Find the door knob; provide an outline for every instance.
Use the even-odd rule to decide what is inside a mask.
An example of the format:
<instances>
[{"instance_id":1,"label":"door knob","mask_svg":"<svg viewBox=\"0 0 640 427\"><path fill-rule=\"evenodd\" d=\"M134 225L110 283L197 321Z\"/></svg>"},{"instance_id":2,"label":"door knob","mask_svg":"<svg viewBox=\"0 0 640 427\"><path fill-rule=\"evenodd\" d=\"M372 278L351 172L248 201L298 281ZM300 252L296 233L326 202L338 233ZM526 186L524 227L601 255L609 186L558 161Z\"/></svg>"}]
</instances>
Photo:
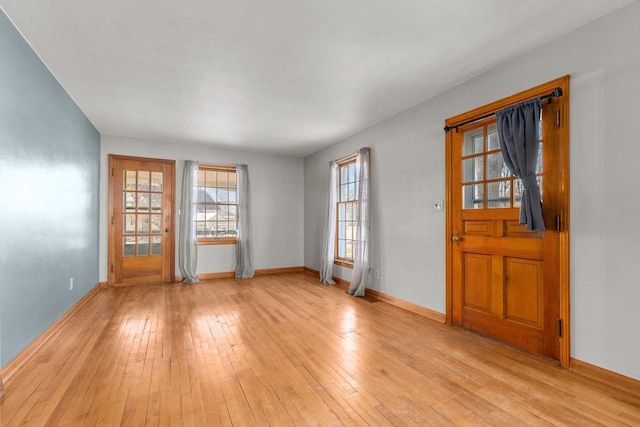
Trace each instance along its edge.
<instances>
[{"instance_id":1,"label":"door knob","mask_svg":"<svg viewBox=\"0 0 640 427\"><path fill-rule=\"evenodd\" d=\"M170 231L170 230L168 228L163 231L168 232Z\"/></svg>"},{"instance_id":2,"label":"door knob","mask_svg":"<svg viewBox=\"0 0 640 427\"><path fill-rule=\"evenodd\" d=\"M453 237L452 235L452 241L456 242L460 242L462 239L460 235L460 231L456 231L454 235Z\"/></svg>"}]
</instances>

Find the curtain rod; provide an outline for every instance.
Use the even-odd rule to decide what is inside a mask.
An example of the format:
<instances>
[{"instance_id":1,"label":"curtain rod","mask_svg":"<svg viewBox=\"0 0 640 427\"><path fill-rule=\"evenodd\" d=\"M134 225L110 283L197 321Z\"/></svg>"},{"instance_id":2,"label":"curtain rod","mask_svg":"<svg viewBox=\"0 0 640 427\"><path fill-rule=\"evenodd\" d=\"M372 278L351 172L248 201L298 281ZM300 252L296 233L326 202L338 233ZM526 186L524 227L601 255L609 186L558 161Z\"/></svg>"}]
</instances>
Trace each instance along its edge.
<instances>
[{"instance_id":1,"label":"curtain rod","mask_svg":"<svg viewBox=\"0 0 640 427\"><path fill-rule=\"evenodd\" d=\"M495 115L497 113L493 112L488 114L451 126L445 126L444 128L445 134L451 130L456 129L467 124L475 122ZM557 87L550 93L546 95L540 97L541 100L549 99L555 97L559 97L563 95L562 88Z\"/></svg>"}]
</instances>

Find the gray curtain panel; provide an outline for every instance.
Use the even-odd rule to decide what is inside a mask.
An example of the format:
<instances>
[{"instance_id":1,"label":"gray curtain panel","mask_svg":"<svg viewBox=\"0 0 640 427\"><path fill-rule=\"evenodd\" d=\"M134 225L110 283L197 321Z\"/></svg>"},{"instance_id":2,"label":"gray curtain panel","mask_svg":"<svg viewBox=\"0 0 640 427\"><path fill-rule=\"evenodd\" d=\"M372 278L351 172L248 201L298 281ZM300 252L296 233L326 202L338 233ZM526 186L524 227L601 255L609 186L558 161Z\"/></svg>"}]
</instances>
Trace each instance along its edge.
<instances>
[{"instance_id":1,"label":"gray curtain panel","mask_svg":"<svg viewBox=\"0 0 640 427\"><path fill-rule=\"evenodd\" d=\"M236 263L235 278L251 278L254 276L253 253L252 248L253 244L252 231L250 189L249 174L247 165L236 165L238 192L238 228L236 242Z\"/></svg>"},{"instance_id":2,"label":"gray curtain panel","mask_svg":"<svg viewBox=\"0 0 640 427\"><path fill-rule=\"evenodd\" d=\"M196 225L195 221L196 211L194 204L196 203L195 194L197 194L198 174L199 165L197 161L192 161L186 160L183 171L182 188L180 207L179 230L179 268L183 278L183 283L188 284L194 284L200 281L196 276L197 260L197 244Z\"/></svg>"},{"instance_id":3,"label":"gray curtain panel","mask_svg":"<svg viewBox=\"0 0 640 427\"><path fill-rule=\"evenodd\" d=\"M370 167L369 164L370 151L368 147L358 149L355 166L358 185L356 192L356 210L357 214L356 223L356 237L354 251L354 262L351 282L348 291L349 294L356 296L365 296L365 290L370 283L369 238L370 231L369 208L370 185L369 172Z\"/></svg>"},{"instance_id":4,"label":"gray curtain panel","mask_svg":"<svg viewBox=\"0 0 640 427\"><path fill-rule=\"evenodd\" d=\"M538 155L539 137L538 133L541 107L541 101L539 97L501 110L496 113L498 134L500 146L505 163L512 173L521 179L524 186L520 211L520 223L525 224L528 229L536 231L544 231L545 227L542 215L541 195L535 176Z\"/></svg>"},{"instance_id":5,"label":"gray curtain panel","mask_svg":"<svg viewBox=\"0 0 640 427\"><path fill-rule=\"evenodd\" d=\"M322 257L321 261L320 276L321 283L335 285L333 278L333 271L335 244L336 222L337 184L338 164L334 161L330 161L330 172L327 215L324 228L323 239Z\"/></svg>"}]
</instances>

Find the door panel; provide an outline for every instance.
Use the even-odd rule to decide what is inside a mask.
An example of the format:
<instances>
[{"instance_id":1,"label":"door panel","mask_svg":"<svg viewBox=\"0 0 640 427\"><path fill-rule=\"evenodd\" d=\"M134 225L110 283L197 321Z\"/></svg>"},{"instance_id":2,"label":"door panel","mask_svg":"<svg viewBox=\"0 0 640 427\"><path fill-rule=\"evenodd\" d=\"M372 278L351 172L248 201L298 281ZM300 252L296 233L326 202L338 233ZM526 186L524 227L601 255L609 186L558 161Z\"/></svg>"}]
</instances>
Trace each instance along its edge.
<instances>
[{"instance_id":1,"label":"door panel","mask_svg":"<svg viewBox=\"0 0 640 427\"><path fill-rule=\"evenodd\" d=\"M174 254L173 213L173 197L175 161L146 159L116 156L110 156L110 214L111 222L109 231L110 285L133 284L171 281L173 277Z\"/></svg>"},{"instance_id":2,"label":"door panel","mask_svg":"<svg viewBox=\"0 0 640 427\"><path fill-rule=\"evenodd\" d=\"M554 219L561 209L559 193L563 175L561 142L554 124L558 101L554 100L543 104L538 172L538 177L543 199L543 215L547 229L545 232L534 232L519 223L519 209L523 185L505 166L497 141L495 116L461 127L450 135L450 177L449 188L451 216L450 231L453 240L450 246L451 310L451 323L467 328L557 360L559 359L559 344L556 325L559 318L559 267L560 245Z\"/></svg>"}]
</instances>

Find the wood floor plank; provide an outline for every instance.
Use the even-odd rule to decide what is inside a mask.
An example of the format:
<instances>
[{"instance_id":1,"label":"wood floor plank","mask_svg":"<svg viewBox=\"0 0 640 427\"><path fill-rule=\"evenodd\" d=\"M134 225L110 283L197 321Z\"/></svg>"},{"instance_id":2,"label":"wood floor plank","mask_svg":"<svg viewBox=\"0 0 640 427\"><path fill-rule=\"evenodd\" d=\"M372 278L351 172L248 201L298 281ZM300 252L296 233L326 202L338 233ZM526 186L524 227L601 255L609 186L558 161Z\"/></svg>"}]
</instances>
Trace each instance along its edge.
<instances>
[{"instance_id":1,"label":"wood floor plank","mask_svg":"<svg viewBox=\"0 0 640 427\"><path fill-rule=\"evenodd\" d=\"M0 426L230 426L367 425L374 426L527 425L536 426L553 425L632 426L640 424L640 398L562 369L549 361L458 329L442 325L371 298L353 298L338 288L318 284L316 278L300 273L256 277L250 280L219 279L192 285L173 284L101 289L84 305L71 322L66 323L5 386L6 393L0 402Z\"/></svg>"}]
</instances>

